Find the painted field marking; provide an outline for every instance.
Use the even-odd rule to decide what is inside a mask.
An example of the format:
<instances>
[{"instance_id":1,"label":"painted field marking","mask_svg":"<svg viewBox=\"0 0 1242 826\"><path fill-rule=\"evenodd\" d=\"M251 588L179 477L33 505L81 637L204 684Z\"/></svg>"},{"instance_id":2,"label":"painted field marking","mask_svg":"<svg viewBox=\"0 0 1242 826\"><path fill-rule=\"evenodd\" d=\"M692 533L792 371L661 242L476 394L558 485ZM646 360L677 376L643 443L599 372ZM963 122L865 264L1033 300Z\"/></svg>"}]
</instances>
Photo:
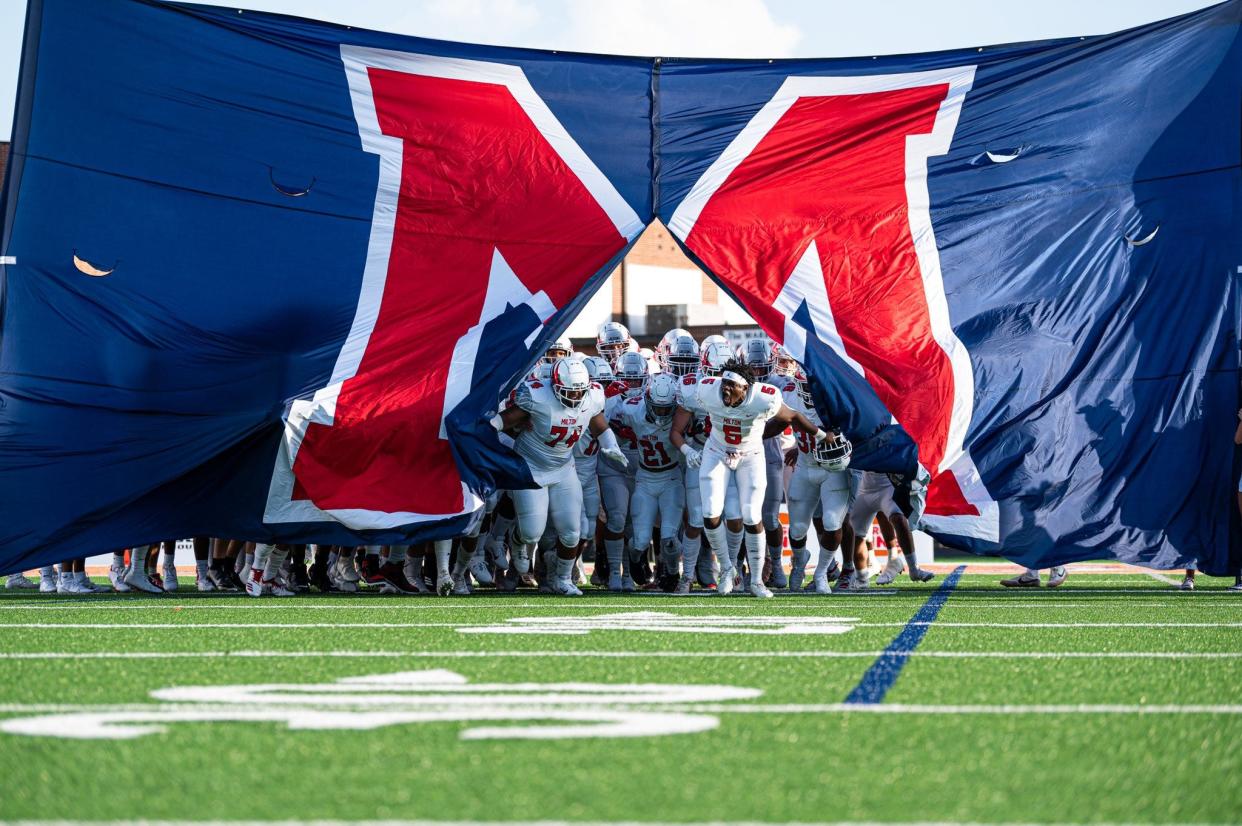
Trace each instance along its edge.
<instances>
[{"instance_id":1,"label":"painted field marking","mask_svg":"<svg viewBox=\"0 0 1242 826\"><path fill-rule=\"evenodd\" d=\"M877 658L864 674L857 686L847 696L846 703L853 704L869 703L876 704L881 703L888 690L892 687L908 660L908 654L896 653L914 651L925 635L930 623L934 621L967 568L963 565L959 567L941 583L909 622L885 649L887 653Z\"/></svg>"},{"instance_id":2,"label":"painted field marking","mask_svg":"<svg viewBox=\"0 0 1242 826\"><path fill-rule=\"evenodd\" d=\"M218 651L174 652L161 651L23 652L0 652L0 660L139 660L236 658L243 659L372 659L430 658L434 659L523 658L708 659L762 659L766 658L815 659L902 657L961 659L989 658L1004 659L1242 659L1242 652L1130 651L930 651L926 650L842 651L745 651L741 652L701 651L566 651L562 650L520 651L352 651L256 650Z\"/></svg>"},{"instance_id":3,"label":"painted field marking","mask_svg":"<svg viewBox=\"0 0 1242 826\"><path fill-rule=\"evenodd\" d=\"M460 633L516 635L584 635L591 631L680 632L770 635L793 634L842 634L854 628L884 628L925 629L933 624L943 628L1043 629L1122 628L1136 629L1195 628L1242 629L1242 622L980 622L920 620L883 622L864 622L852 617L775 616L733 617L716 616L682 617L661 612L628 612L585 617L531 617L513 618L500 623L438 622L344 622L280 623L226 622L128 623L28 622L0 623L0 629L9 628L48 630L116 629L187 630L233 629L341 629L345 628L400 629L452 628Z\"/></svg>"},{"instance_id":4,"label":"painted field marking","mask_svg":"<svg viewBox=\"0 0 1242 826\"><path fill-rule=\"evenodd\" d=\"M1147 576L1160 582L1175 586L1180 586L1182 582L1169 576L1155 572L1148 572Z\"/></svg>"},{"instance_id":5,"label":"painted field marking","mask_svg":"<svg viewBox=\"0 0 1242 826\"><path fill-rule=\"evenodd\" d=\"M241 820L219 821L167 820L137 820L143 826L1082 826L1086 823L1033 823L996 821L985 824L957 821L875 821L853 822L849 821L815 822L787 821L777 822L747 821L676 822L648 821L569 821L547 820L534 821L390 820ZM131 820L0 820L0 826L132 826L136 821ZM1142 826L1220 826L1215 824L1185 822L1175 823L1151 822ZM1136 826L1132 824L1092 821L1090 826Z\"/></svg>"}]
</instances>

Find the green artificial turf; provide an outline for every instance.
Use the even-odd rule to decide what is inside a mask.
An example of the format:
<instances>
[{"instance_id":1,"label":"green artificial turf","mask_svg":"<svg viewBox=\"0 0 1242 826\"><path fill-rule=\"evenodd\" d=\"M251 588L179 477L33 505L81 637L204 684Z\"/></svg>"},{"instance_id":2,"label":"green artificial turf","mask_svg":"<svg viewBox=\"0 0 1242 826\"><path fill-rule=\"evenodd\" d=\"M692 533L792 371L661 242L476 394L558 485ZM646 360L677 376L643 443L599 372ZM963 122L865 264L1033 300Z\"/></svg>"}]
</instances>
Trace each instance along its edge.
<instances>
[{"instance_id":1,"label":"green artificial turf","mask_svg":"<svg viewBox=\"0 0 1242 826\"><path fill-rule=\"evenodd\" d=\"M694 733L582 739L463 739L477 726L559 726L540 720L406 722L367 730L292 730L283 722L169 722L165 731L131 739L71 739L0 732L0 818L228 820L386 819L512 821L549 820L681 822L1238 822L1242 810L1242 595L1225 593L1222 581L1201 577L1200 590L1186 595L1144 575L1076 575L1060 590L1007 591L996 586L1000 576L967 574L918 638L905 629L944 580L867 596L782 596L775 599L598 595L571 600L528 593L460 599L315 596L279 600L213 595L62 597L0 591L0 722L74 712L171 707L150 694L171 687L331 684L352 677L441 669L477 684L603 684L623 693L632 684L745 687L761 693L751 698L655 709L716 718L718 727ZM466 633L457 630L502 625L528 627L541 618L561 627L628 612L657 612L721 627L748 620L776 634L594 630L581 635ZM915 647L883 701L908 713L842 710L839 706L902 631ZM780 627L827 617L838 618L851 629L833 636L779 632ZM965 714L980 707L1019 706L1015 710ZM1077 714L1038 706L1092 707Z\"/></svg>"}]
</instances>

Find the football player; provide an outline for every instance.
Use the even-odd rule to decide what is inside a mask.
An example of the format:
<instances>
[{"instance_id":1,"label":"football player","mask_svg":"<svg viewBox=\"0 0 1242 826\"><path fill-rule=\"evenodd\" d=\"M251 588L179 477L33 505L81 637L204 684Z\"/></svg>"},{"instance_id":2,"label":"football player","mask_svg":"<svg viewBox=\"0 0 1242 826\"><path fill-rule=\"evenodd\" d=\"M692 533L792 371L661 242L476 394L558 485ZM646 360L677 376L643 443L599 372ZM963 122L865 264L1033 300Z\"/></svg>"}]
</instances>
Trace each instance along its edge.
<instances>
[{"instance_id":1,"label":"football player","mask_svg":"<svg viewBox=\"0 0 1242 826\"><path fill-rule=\"evenodd\" d=\"M682 453L682 443L700 451L705 447L710 429L710 422L705 411L698 405L696 389L700 380L706 377L718 376L732 356L732 352L722 336L709 336L700 350L700 362L697 372L682 377L678 390L678 406L670 431L678 432L681 444L674 444ZM701 556L703 520L702 501L697 470L687 467L684 478L686 509L685 539L683 545L683 575L674 592L679 595L689 595L693 576L705 587L715 584L715 576L710 567L711 555ZM736 484L727 491L725 510L727 552L732 560L741 546L742 530L740 509L738 505ZM722 569L733 570L721 562Z\"/></svg>"},{"instance_id":2,"label":"football player","mask_svg":"<svg viewBox=\"0 0 1242 826\"><path fill-rule=\"evenodd\" d=\"M835 579L837 572L836 554L840 546L851 495L851 476L847 470L852 450L851 443L834 428L827 428L826 423L815 408L808 377L800 369L794 376L795 391L785 393L785 404L800 413L818 427L828 429L831 438L815 444L803 432L797 435L796 463L789 489L789 539L793 555L793 563L788 586L790 591L801 590L809 555L806 546L807 534L818 506L822 511L816 525L820 552L811 587L816 594L831 594L830 580Z\"/></svg>"},{"instance_id":3,"label":"football player","mask_svg":"<svg viewBox=\"0 0 1242 826\"><path fill-rule=\"evenodd\" d=\"M652 540L657 513L660 521L660 540L659 557L661 570L672 573L677 569L680 555L676 539L685 503L685 492L676 448L671 443L670 430L678 396L678 381L671 374L661 373L650 380L642 397L629 399L620 408L617 418L623 427L635 435L639 446L635 487L631 498L632 534L627 571L635 558L645 553ZM609 588L614 591L623 589L623 571L610 568Z\"/></svg>"},{"instance_id":4,"label":"football player","mask_svg":"<svg viewBox=\"0 0 1242 826\"><path fill-rule=\"evenodd\" d=\"M762 516L767 546L774 550L771 556L771 583L773 587L783 589L787 587L788 582L783 566L783 532L780 520L780 509L785 497L784 473L786 452L795 447L794 434L790 431L780 433L764 440L764 449L767 466L767 480L762 511ZM773 385L784 395L794 389L789 378L777 372L776 351L766 338L748 339L742 350L742 358L749 367L755 380ZM759 576L760 572L751 571L751 576Z\"/></svg>"},{"instance_id":5,"label":"football player","mask_svg":"<svg viewBox=\"0 0 1242 826\"><path fill-rule=\"evenodd\" d=\"M597 336L597 353L603 358L615 369L617 360L621 355L629 350L633 341L627 328L618 322L606 322L600 326Z\"/></svg>"},{"instance_id":6,"label":"football player","mask_svg":"<svg viewBox=\"0 0 1242 826\"><path fill-rule=\"evenodd\" d=\"M622 467L607 463L599 464L598 471L602 502L606 515L604 542L610 582L612 582L612 571L623 571L622 561L625 554L625 535L630 509L630 498L634 489L639 452L637 435L625 426L619 415L620 408L627 400L642 397L649 379L647 362L638 353L626 352L619 357L614 368L619 393L610 396L606 401L605 416L627 461ZM635 590L631 575L627 571L622 575L621 586L622 590Z\"/></svg>"},{"instance_id":7,"label":"football player","mask_svg":"<svg viewBox=\"0 0 1242 826\"><path fill-rule=\"evenodd\" d=\"M750 580L750 592L757 597L772 597L760 576L767 549L761 514L767 476L762 440L789 427L814 437L814 445L829 438L828 433L785 405L779 391L771 385L752 381L749 369L742 361L735 359L726 363L719 377L707 377L698 381L695 401L708 415L711 432L702 452L687 444L677 428L673 427L673 442L686 458L688 468L698 468L705 532L718 557L726 547L725 529L722 520L728 483L732 480L737 485L749 567L753 574ZM732 591L731 571L724 571L717 593L726 594Z\"/></svg>"},{"instance_id":8,"label":"football player","mask_svg":"<svg viewBox=\"0 0 1242 826\"><path fill-rule=\"evenodd\" d=\"M600 510L601 492L598 474L598 463L599 441L588 432L574 447L575 468L583 491L583 507L580 534L580 555L589 547L593 547ZM608 362L600 356L591 356L584 359L584 363L592 382L606 389L615 383L615 378Z\"/></svg>"},{"instance_id":9,"label":"football player","mask_svg":"<svg viewBox=\"0 0 1242 826\"><path fill-rule=\"evenodd\" d=\"M695 373L699 366L700 349L698 345L689 334L679 336L672 341L665 352L661 353L661 359L663 370L679 378Z\"/></svg>"},{"instance_id":10,"label":"football player","mask_svg":"<svg viewBox=\"0 0 1242 826\"><path fill-rule=\"evenodd\" d=\"M519 385L515 404L491 419L494 428L514 435L516 452L526 460L539 488L510 491L518 519L512 548L514 565L520 575L530 571L531 553L545 531L550 519L558 541L556 567L552 583L555 594L582 595L571 579L579 544L583 495L573 457L574 447L587 431L599 440L600 454L623 467L628 463L604 417L603 389L591 382L587 368L579 361L563 358L552 366L551 383L528 381Z\"/></svg>"},{"instance_id":11,"label":"football player","mask_svg":"<svg viewBox=\"0 0 1242 826\"><path fill-rule=\"evenodd\" d=\"M852 577L844 577L839 582L839 587L864 589L870 586L866 541L877 513L882 512L889 516L901 547L913 549L914 543L910 524L894 500L894 485L887 474L873 471L852 471L855 475L855 497L850 509L849 521L855 537L852 565L854 572ZM925 582L934 578L934 573L919 568L912 558L907 560L909 577L913 582Z\"/></svg>"}]
</instances>

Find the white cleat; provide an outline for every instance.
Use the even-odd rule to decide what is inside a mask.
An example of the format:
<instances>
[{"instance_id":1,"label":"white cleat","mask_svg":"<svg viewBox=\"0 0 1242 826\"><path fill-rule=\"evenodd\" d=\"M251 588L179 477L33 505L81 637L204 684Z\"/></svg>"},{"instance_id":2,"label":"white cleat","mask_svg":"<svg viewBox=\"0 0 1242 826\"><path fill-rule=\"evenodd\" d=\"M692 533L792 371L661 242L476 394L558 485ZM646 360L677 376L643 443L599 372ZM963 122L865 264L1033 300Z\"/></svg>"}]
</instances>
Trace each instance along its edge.
<instances>
[{"instance_id":1,"label":"white cleat","mask_svg":"<svg viewBox=\"0 0 1242 826\"><path fill-rule=\"evenodd\" d=\"M551 581L552 589L552 593L561 596L582 596L583 592L567 577L553 577Z\"/></svg>"},{"instance_id":2,"label":"white cleat","mask_svg":"<svg viewBox=\"0 0 1242 826\"><path fill-rule=\"evenodd\" d=\"M444 597L452 595L455 589L455 583L449 571L439 571L437 577L436 589L439 596Z\"/></svg>"},{"instance_id":3,"label":"white cleat","mask_svg":"<svg viewBox=\"0 0 1242 826\"><path fill-rule=\"evenodd\" d=\"M676 587L673 592L674 595L681 596L686 596L690 595L693 581L691 577L682 575Z\"/></svg>"},{"instance_id":4,"label":"white cleat","mask_svg":"<svg viewBox=\"0 0 1242 826\"><path fill-rule=\"evenodd\" d=\"M1065 582L1068 576L1068 569L1064 566L1057 566L1050 569L1049 576L1045 587L1052 588L1060 586Z\"/></svg>"},{"instance_id":5,"label":"white cleat","mask_svg":"<svg viewBox=\"0 0 1242 826\"><path fill-rule=\"evenodd\" d=\"M41 575L39 585L39 589L40 593L57 593L57 576L47 576Z\"/></svg>"},{"instance_id":6,"label":"white cleat","mask_svg":"<svg viewBox=\"0 0 1242 826\"><path fill-rule=\"evenodd\" d=\"M890 584L906 570L906 562L904 554L890 550L887 564L876 579L876 584L881 586Z\"/></svg>"},{"instance_id":7,"label":"white cleat","mask_svg":"<svg viewBox=\"0 0 1242 826\"><path fill-rule=\"evenodd\" d=\"M826 572L823 574L818 574L814 576L812 583L808 588L809 592L822 595L827 595L832 593L832 589Z\"/></svg>"},{"instance_id":8,"label":"white cleat","mask_svg":"<svg viewBox=\"0 0 1242 826\"><path fill-rule=\"evenodd\" d=\"M718 577L716 593L719 596L727 596L733 592L735 579L733 569L722 569Z\"/></svg>"},{"instance_id":9,"label":"white cleat","mask_svg":"<svg viewBox=\"0 0 1242 826\"><path fill-rule=\"evenodd\" d=\"M920 583L929 581L935 578L935 573L930 571L918 568L917 565L909 569L909 577L912 581Z\"/></svg>"},{"instance_id":10,"label":"white cleat","mask_svg":"<svg viewBox=\"0 0 1242 826\"><path fill-rule=\"evenodd\" d=\"M457 596L469 596L474 592L470 582L470 575L464 571L460 577L455 577L453 581L452 595Z\"/></svg>"},{"instance_id":11,"label":"white cleat","mask_svg":"<svg viewBox=\"0 0 1242 826\"><path fill-rule=\"evenodd\" d=\"M476 554L467 566L470 573L480 585L487 586L494 586L494 579L482 554Z\"/></svg>"},{"instance_id":12,"label":"white cleat","mask_svg":"<svg viewBox=\"0 0 1242 826\"><path fill-rule=\"evenodd\" d=\"M804 552L802 555L795 553L793 556L791 570L789 574L787 589L791 592L797 592L802 591L806 578L806 566L809 560L809 554Z\"/></svg>"},{"instance_id":13,"label":"white cleat","mask_svg":"<svg viewBox=\"0 0 1242 826\"><path fill-rule=\"evenodd\" d=\"M851 583L850 590L865 590L869 588L871 584L871 575L870 571L860 571L856 570Z\"/></svg>"},{"instance_id":14,"label":"white cleat","mask_svg":"<svg viewBox=\"0 0 1242 826\"><path fill-rule=\"evenodd\" d=\"M623 578L620 572L610 572L608 580L608 590L614 592L621 592L623 589Z\"/></svg>"},{"instance_id":15,"label":"white cleat","mask_svg":"<svg viewBox=\"0 0 1242 826\"><path fill-rule=\"evenodd\" d=\"M94 582L91 578L88 577L83 580L79 580L79 584L89 593L104 593L110 590Z\"/></svg>"},{"instance_id":16,"label":"white cleat","mask_svg":"<svg viewBox=\"0 0 1242 826\"><path fill-rule=\"evenodd\" d=\"M625 592L636 592L636 586L630 574L627 572L622 574L621 590Z\"/></svg>"},{"instance_id":17,"label":"white cleat","mask_svg":"<svg viewBox=\"0 0 1242 826\"><path fill-rule=\"evenodd\" d=\"M1040 581L1038 573L1028 571L1024 571L1021 575L1005 579L1000 580L1000 584L1005 587L1017 588L1034 587L1040 587Z\"/></svg>"},{"instance_id":18,"label":"white cleat","mask_svg":"<svg viewBox=\"0 0 1242 826\"><path fill-rule=\"evenodd\" d=\"M245 579L246 592L249 596L257 598L266 594L267 590L261 576L261 572L257 571L252 571L250 576Z\"/></svg>"},{"instance_id":19,"label":"white cleat","mask_svg":"<svg viewBox=\"0 0 1242 826\"><path fill-rule=\"evenodd\" d=\"M266 592L273 596L282 597L288 597L295 596L296 592L286 581L279 577L275 579L269 580L263 580L263 586L267 589Z\"/></svg>"},{"instance_id":20,"label":"white cleat","mask_svg":"<svg viewBox=\"0 0 1242 826\"><path fill-rule=\"evenodd\" d=\"M513 566L517 574L524 575L530 572L531 564L531 559L528 546L518 543L511 550Z\"/></svg>"},{"instance_id":21,"label":"white cleat","mask_svg":"<svg viewBox=\"0 0 1242 826\"><path fill-rule=\"evenodd\" d=\"M76 595L90 593L76 579L72 574L60 574L57 580L56 589L57 594L65 594Z\"/></svg>"},{"instance_id":22,"label":"white cleat","mask_svg":"<svg viewBox=\"0 0 1242 826\"><path fill-rule=\"evenodd\" d=\"M773 598L773 593L762 583L758 577L753 578L749 588L750 593L757 598L764 599L768 599Z\"/></svg>"},{"instance_id":23,"label":"white cleat","mask_svg":"<svg viewBox=\"0 0 1242 826\"><path fill-rule=\"evenodd\" d=\"M127 569L123 566L114 564L110 567L108 577L114 591L121 593L131 592L133 590L124 580L125 574Z\"/></svg>"},{"instance_id":24,"label":"white cleat","mask_svg":"<svg viewBox=\"0 0 1242 826\"><path fill-rule=\"evenodd\" d=\"M354 586L353 591L357 591L357 583L361 580L361 576L357 570L352 552L338 554L334 569L338 583L348 583ZM351 590L343 587L342 586L341 590Z\"/></svg>"},{"instance_id":25,"label":"white cleat","mask_svg":"<svg viewBox=\"0 0 1242 826\"><path fill-rule=\"evenodd\" d=\"M177 576L176 567L169 565L165 565L162 570L164 575L162 575L165 592L176 592L179 587Z\"/></svg>"},{"instance_id":26,"label":"white cleat","mask_svg":"<svg viewBox=\"0 0 1242 826\"><path fill-rule=\"evenodd\" d=\"M160 588L150 581L145 571L139 569L132 566L125 571L123 582L133 590L156 594L162 594L163 592Z\"/></svg>"},{"instance_id":27,"label":"white cleat","mask_svg":"<svg viewBox=\"0 0 1242 826\"><path fill-rule=\"evenodd\" d=\"M38 584L28 578L21 572L8 576L5 586L6 589L17 589L26 590L39 588Z\"/></svg>"},{"instance_id":28,"label":"white cleat","mask_svg":"<svg viewBox=\"0 0 1242 826\"><path fill-rule=\"evenodd\" d=\"M417 592L421 594L429 594L433 592L422 575L423 557L407 557L403 567L403 571L407 579ZM396 589L390 588L387 590L381 589L381 593L396 593Z\"/></svg>"},{"instance_id":29,"label":"white cleat","mask_svg":"<svg viewBox=\"0 0 1242 826\"><path fill-rule=\"evenodd\" d=\"M204 572L196 572L196 581L195 579L196 589L200 592L212 592L216 590L216 586L211 581Z\"/></svg>"},{"instance_id":30,"label":"white cleat","mask_svg":"<svg viewBox=\"0 0 1242 826\"><path fill-rule=\"evenodd\" d=\"M1195 588L1195 578L1187 576L1182 581L1179 586L1179 590L1186 591L1193 591Z\"/></svg>"}]
</instances>

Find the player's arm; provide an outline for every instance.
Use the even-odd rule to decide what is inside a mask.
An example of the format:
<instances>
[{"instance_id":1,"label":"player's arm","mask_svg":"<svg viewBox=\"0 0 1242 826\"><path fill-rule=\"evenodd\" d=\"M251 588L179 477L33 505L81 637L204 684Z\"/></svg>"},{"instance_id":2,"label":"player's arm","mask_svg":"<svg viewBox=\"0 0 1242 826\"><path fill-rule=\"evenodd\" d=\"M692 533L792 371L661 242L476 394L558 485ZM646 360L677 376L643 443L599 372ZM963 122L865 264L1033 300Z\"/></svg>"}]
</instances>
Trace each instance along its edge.
<instances>
[{"instance_id":1,"label":"player's arm","mask_svg":"<svg viewBox=\"0 0 1242 826\"><path fill-rule=\"evenodd\" d=\"M686 459L687 465L692 468L698 467L701 462L701 453L686 441L685 434L692 422L693 414L685 408L678 406L675 411L670 430L669 439L673 446L679 450Z\"/></svg>"},{"instance_id":2,"label":"player's arm","mask_svg":"<svg viewBox=\"0 0 1242 826\"><path fill-rule=\"evenodd\" d=\"M816 426L803 414L782 403L778 411L766 421L763 438L770 438L779 434L787 427L791 427L795 430L813 437L817 442L827 438L829 434Z\"/></svg>"},{"instance_id":3,"label":"player's arm","mask_svg":"<svg viewBox=\"0 0 1242 826\"><path fill-rule=\"evenodd\" d=\"M506 432L513 436L523 428L527 427L530 421L530 415L526 410L514 405L495 415L490 421L491 425L499 432Z\"/></svg>"},{"instance_id":4,"label":"player's arm","mask_svg":"<svg viewBox=\"0 0 1242 826\"><path fill-rule=\"evenodd\" d=\"M627 467L629 463L619 447L616 436L610 427L607 419L602 412L595 414L588 422L589 431L597 439L601 454L622 467Z\"/></svg>"}]
</instances>

